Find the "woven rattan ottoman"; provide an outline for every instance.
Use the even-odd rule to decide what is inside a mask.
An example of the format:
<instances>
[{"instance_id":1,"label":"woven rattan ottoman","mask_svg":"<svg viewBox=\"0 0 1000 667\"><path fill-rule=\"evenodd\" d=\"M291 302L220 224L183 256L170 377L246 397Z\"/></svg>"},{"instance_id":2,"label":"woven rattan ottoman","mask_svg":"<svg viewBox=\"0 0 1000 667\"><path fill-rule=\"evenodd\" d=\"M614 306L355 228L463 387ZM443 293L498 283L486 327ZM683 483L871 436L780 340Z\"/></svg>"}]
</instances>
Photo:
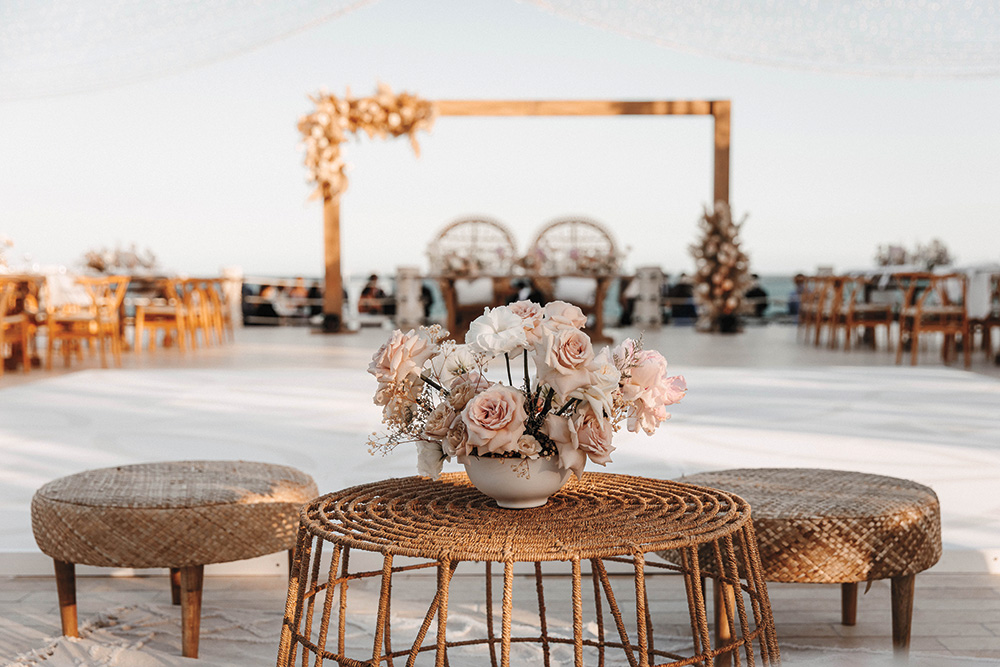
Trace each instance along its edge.
<instances>
[{"instance_id":1,"label":"woven rattan ottoman","mask_svg":"<svg viewBox=\"0 0 1000 667\"><path fill-rule=\"evenodd\" d=\"M197 657L204 564L242 560L295 548L299 508L319 494L311 477L293 468L272 464L237 461L191 461L140 464L93 470L57 479L41 487L32 498L31 512L34 535L40 550L54 559L63 634L77 637L75 564L130 568L170 568L174 604L181 604L183 656Z\"/></svg>"},{"instance_id":2,"label":"woven rattan ottoman","mask_svg":"<svg viewBox=\"0 0 1000 667\"><path fill-rule=\"evenodd\" d=\"M908 651L914 589L914 575L936 564L942 553L939 501L932 489L909 480L854 472L818 469L760 469L727 470L684 476L683 482L715 488L737 495L750 503L765 581L773 582L814 583L842 583L842 624L855 625L858 583L891 578L892 633L894 650Z\"/></svg>"}]
</instances>

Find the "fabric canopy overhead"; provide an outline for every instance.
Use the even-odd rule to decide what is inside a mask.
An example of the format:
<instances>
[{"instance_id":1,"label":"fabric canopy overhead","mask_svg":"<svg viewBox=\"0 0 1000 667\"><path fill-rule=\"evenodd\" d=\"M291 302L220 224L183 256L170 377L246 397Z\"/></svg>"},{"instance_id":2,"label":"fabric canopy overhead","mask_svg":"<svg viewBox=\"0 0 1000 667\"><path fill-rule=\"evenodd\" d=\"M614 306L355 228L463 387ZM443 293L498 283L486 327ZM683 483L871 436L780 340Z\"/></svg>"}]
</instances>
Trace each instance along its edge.
<instances>
[{"instance_id":1,"label":"fabric canopy overhead","mask_svg":"<svg viewBox=\"0 0 1000 667\"><path fill-rule=\"evenodd\" d=\"M552 13L679 50L751 63L801 69L876 76L950 78L990 77L1000 75L1000 5L994 0L734 0L630 0L624 3L604 0L526 0Z\"/></svg>"},{"instance_id":2,"label":"fabric canopy overhead","mask_svg":"<svg viewBox=\"0 0 1000 667\"><path fill-rule=\"evenodd\" d=\"M0 2L0 100L32 99L102 89L152 79L232 57L342 15L373 0L191 0L4 0Z\"/></svg>"},{"instance_id":3,"label":"fabric canopy overhead","mask_svg":"<svg viewBox=\"0 0 1000 667\"><path fill-rule=\"evenodd\" d=\"M994 0L768 0L616 0L524 0L554 14L675 49L758 64L878 76L962 78L1000 76L1000 5ZM376 0L89 0L0 0L0 101L47 97L114 87L158 77L228 58L342 15Z\"/></svg>"}]
</instances>

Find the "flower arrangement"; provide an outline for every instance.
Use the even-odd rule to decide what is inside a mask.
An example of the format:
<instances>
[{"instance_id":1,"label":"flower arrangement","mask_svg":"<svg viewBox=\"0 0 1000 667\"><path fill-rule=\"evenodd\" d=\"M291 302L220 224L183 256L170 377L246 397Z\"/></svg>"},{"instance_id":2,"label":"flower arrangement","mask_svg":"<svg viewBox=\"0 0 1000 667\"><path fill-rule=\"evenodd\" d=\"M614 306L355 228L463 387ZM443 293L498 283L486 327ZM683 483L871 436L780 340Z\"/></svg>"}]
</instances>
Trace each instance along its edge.
<instances>
[{"instance_id":1,"label":"flower arrangement","mask_svg":"<svg viewBox=\"0 0 1000 667\"><path fill-rule=\"evenodd\" d=\"M446 339L447 333L437 325L403 333L397 329L373 356L368 371L379 381L373 402L383 407L383 422L388 428L388 435L371 434L369 450L387 452L403 442L415 442L418 447L418 473L436 479L445 461L455 457L463 463L471 456L511 459L520 474L527 474L526 460L555 457L560 468L580 476L587 460L603 466L611 460L613 434L624 424L629 431L651 433L670 416L665 408L683 398L687 389L683 376L667 376L667 362L659 352L643 349L640 341L628 339L613 349L607 347L595 355L590 338L582 330L587 318L579 308L558 300L541 306L527 300L487 310L471 324L464 345ZM502 359L506 373L498 382L488 379L489 365ZM515 385L510 364L520 355L524 378Z\"/></svg>"},{"instance_id":2,"label":"flower arrangement","mask_svg":"<svg viewBox=\"0 0 1000 667\"><path fill-rule=\"evenodd\" d=\"M354 98L349 89L343 98L323 92L311 99L316 105L315 111L299 119L298 128L302 134L306 150L305 163L309 171L310 179L318 185L311 198L333 199L347 188L345 163L341 154L341 145L350 133L365 132L370 138L408 135L415 154L419 155L419 147L416 137L417 130L429 130L433 124L436 113L432 103L409 93L394 94L389 86L379 82L375 96Z\"/></svg>"},{"instance_id":3,"label":"flower arrangement","mask_svg":"<svg viewBox=\"0 0 1000 667\"><path fill-rule=\"evenodd\" d=\"M84 266L98 273L112 273L119 272L132 273L153 271L157 266L157 259L153 252L147 248L144 252L140 252L134 242L127 250L117 246L115 249L103 248L86 252L83 259Z\"/></svg>"},{"instance_id":4,"label":"flower arrangement","mask_svg":"<svg viewBox=\"0 0 1000 667\"><path fill-rule=\"evenodd\" d=\"M953 259L946 245L939 239L931 239L929 244L925 245L918 243L915 250L909 252L902 245L878 245L875 259L877 266L896 266L910 264L920 265L931 271L938 266L946 266L952 264Z\"/></svg>"}]
</instances>

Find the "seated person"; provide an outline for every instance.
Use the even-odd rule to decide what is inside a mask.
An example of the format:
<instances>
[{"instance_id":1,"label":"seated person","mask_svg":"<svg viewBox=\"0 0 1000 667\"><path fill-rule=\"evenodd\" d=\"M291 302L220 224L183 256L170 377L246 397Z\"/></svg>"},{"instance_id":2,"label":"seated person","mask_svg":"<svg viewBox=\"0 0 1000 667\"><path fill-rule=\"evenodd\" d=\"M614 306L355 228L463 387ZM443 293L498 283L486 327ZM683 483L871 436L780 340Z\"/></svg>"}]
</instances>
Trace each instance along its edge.
<instances>
[{"instance_id":1,"label":"seated person","mask_svg":"<svg viewBox=\"0 0 1000 667\"><path fill-rule=\"evenodd\" d=\"M384 303L386 294L378 285L378 278L377 274L371 274L367 283L361 292L358 303L358 312L370 314L384 314L385 310Z\"/></svg>"},{"instance_id":2,"label":"seated person","mask_svg":"<svg viewBox=\"0 0 1000 667\"><path fill-rule=\"evenodd\" d=\"M697 314L693 299L694 293L694 286L690 278L686 273L682 273L675 284L670 287L668 291L668 296L671 300L671 317L674 319L687 319L692 320L696 318Z\"/></svg>"},{"instance_id":3,"label":"seated person","mask_svg":"<svg viewBox=\"0 0 1000 667\"><path fill-rule=\"evenodd\" d=\"M758 318L763 318L768 306L767 297L767 293L762 287L759 282L759 276L756 274L752 274L752 283L745 293L745 298L752 307L754 316Z\"/></svg>"}]
</instances>

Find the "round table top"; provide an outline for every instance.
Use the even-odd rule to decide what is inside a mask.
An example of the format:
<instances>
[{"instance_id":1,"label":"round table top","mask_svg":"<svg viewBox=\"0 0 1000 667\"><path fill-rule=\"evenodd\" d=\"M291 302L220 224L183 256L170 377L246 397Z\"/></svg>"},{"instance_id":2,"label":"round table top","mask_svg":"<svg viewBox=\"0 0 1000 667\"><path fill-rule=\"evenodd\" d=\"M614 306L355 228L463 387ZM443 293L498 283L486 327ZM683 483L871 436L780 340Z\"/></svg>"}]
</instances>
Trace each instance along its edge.
<instances>
[{"instance_id":1,"label":"round table top","mask_svg":"<svg viewBox=\"0 0 1000 667\"><path fill-rule=\"evenodd\" d=\"M707 543L738 531L750 521L750 507L745 501L729 493L673 481L600 473L585 473L581 480L573 478L542 507L523 509L502 509L471 485L465 473L448 473L435 480L419 477L392 479L353 487L318 498L301 510L302 523L316 536L344 546L378 553L445 560L518 562L583 559L628 556Z\"/></svg>"}]
</instances>

